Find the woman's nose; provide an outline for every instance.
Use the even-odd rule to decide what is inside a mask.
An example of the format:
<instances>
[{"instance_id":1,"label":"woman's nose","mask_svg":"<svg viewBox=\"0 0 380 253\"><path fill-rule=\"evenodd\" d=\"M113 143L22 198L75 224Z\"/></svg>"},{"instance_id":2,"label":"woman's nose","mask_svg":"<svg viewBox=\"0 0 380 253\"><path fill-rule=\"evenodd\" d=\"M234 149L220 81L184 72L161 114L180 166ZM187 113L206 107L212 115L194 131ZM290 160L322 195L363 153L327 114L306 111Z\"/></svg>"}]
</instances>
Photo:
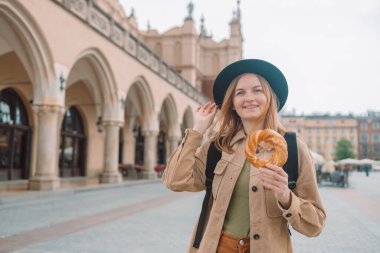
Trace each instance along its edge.
<instances>
[{"instance_id":1,"label":"woman's nose","mask_svg":"<svg viewBox=\"0 0 380 253\"><path fill-rule=\"evenodd\" d=\"M246 101L253 101L255 97L254 96L253 92L247 92L245 98Z\"/></svg>"}]
</instances>

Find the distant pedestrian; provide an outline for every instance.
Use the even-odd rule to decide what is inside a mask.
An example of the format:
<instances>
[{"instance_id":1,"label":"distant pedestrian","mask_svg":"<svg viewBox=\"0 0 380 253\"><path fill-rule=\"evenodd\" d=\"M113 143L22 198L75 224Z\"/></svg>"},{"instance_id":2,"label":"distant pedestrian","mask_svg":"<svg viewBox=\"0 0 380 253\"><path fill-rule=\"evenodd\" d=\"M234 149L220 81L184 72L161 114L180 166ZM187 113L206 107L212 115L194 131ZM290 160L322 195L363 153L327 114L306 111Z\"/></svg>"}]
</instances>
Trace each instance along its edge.
<instances>
[{"instance_id":1,"label":"distant pedestrian","mask_svg":"<svg viewBox=\"0 0 380 253\"><path fill-rule=\"evenodd\" d=\"M319 235L324 227L325 213L317 187L314 164L306 144L297 137L299 167L294 169L299 173L296 188L292 192L288 186L288 174L280 167L269 163L262 167L255 167L247 161L244 152L247 141L247 136L257 130L270 129L284 136L285 131L278 120L277 112L285 105L288 93L288 86L285 78L278 68L271 64L262 60L250 59L236 62L226 67L218 76L214 84L214 98L216 103L207 103L196 110L193 129L187 129L181 144L170 158L163 175L164 184L173 191L203 191L206 187L206 178L205 173L210 144L215 140L215 146L221 153L221 158L215 168L210 201L205 223L200 222L201 240L197 240L199 234L195 228L189 252L210 253L286 253L293 252L288 227L288 223L300 233L310 237ZM221 120L218 132L201 146L201 142L205 133L212 123L218 106L221 110ZM270 150L265 150L260 155L267 157L272 154Z\"/></svg>"},{"instance_id":2,"label":"distant pedestrian","mask_svg":"<svg viewBox=\"0 0 380 253\"><path fill-rule=\"evenodd\" d=\"M367 177L369 176L369 173L370 169L368 165L365 165L364 169Z\"/></svg>"}]
</instances>

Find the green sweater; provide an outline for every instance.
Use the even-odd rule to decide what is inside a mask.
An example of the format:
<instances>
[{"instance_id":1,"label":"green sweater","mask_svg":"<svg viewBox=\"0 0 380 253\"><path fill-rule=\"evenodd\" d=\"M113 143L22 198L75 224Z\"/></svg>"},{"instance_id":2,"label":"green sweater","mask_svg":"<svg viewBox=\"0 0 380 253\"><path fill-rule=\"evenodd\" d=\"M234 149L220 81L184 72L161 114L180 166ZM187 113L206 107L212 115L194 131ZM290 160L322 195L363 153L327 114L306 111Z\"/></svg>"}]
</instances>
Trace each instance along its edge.
<instances>
[{"instance_id":1,"label":"green sweater","mask_svg":"<svg viewBox=\"0 0 380 253\"><path fill-rule=\"evenodd\" d=\"M249 202L249 179L250 165L247 159L244 164L243 168L236 183L226 215L225 220L223 226L223 231L229 234L240 238L249 237L250 227Z\"/></svg>"}]
</instances>

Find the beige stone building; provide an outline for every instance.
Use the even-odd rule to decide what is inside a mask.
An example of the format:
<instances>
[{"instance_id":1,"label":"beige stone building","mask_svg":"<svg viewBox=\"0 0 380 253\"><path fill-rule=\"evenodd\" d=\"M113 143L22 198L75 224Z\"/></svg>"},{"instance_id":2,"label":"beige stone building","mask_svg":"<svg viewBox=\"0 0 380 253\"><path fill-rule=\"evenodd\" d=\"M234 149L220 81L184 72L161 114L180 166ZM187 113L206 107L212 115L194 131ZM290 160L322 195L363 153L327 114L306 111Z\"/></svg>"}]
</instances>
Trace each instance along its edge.
<instances>
[{"instance_id":1,"label":"beige stone building","mask_svg":"<svg viewBox=\"0 0 380 253\"><path fill-rule=\"evenodd\" d=\"M327 159L331 158L334 159L336 146L336 143L343 138L350 140L354 148L355 155L357 156L358 152L358 122L356 118L351 115L341 116L343 115L310 115L306 116L286 115L282 115L281 120L285 128L289 131L297 132L306 143L311 150L322 155Z\"/></svg>"},{"instance_id":2,"label":"beige stone building","mask_svg":"<svg viewBox=\"0 0 380 253\"><path fill-rule=\"evenodd\" d=\"M232 37L217 43L204 32L196 33L191 5L183 24L160 35L155 30L139 31L133 13L127 17L117 0L0 0L0 189L19 186L37 190L58 188L68 180L80 180L99 179L104 183L121 182L122 177L118 170L118 164L142 164L146 177L153 178L157 176L153 169L156 164L165 163L168 156L177 146L185 128L192 126L194 108L209 99L200 91L208 89L217 72L227 64L242 57L242 36L240 30L240 7L230 23Z\"/></svg>"},{"instance_id":3,"label":"beige stone building","mask_svg":"<svg viewBox=\"0 0 380 253\"><path fill-rule=\"evenodd\" d=\"M204 18L201 19L200 31L199 35L196 30L195 23L192 17L191 11L193 7L191 3L188 5L189 13L181 27L175 27L161 34L149 27L147 31L140 33L143 41L146 45L169 64L189 82L204 93L211 98L212 94L212 86L215 78L222 68L232 62L242 59L242 44L243 40L241 32L240 15L239 0L238 7L230 23L230 38L217 42L213 40L211 35L207 31L204 22Z\"/></svg>"}]
</instances>

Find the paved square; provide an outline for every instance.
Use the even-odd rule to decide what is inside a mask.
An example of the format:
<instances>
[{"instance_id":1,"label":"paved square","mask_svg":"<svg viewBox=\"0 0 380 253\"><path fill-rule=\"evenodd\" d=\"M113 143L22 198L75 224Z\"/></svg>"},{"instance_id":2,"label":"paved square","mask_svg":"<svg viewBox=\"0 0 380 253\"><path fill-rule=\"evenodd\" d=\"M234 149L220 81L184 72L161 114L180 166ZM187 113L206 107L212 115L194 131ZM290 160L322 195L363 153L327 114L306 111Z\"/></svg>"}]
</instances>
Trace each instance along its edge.
<instances>
[{"instance_id":1,"label":"paved square","mask_svg":"<svg viewBox=\"0 0 380 253\"><path fill-rule=\"evenodd\" d=\"M79 192L57 196L57 198L41 199L35 198L31 201L0 205L0 253L10 252L25 253L116 253L126 252L137 253L143 252L172 253L186 252L193 227L199 213L204 193L173 193L166 189L161 183L157 182L138 184L130 186ZM371 253L379 252L380 242L380 179L380 173L374 173L367 177L362 173L354 172L350 177L350 188L338 188L328 185L323 185L320 189L327 213L327 220L326 227L320 236L316 238L308 238L292 231L293 248L295 253L321 253L325 252L344 253L352 252L359 253Z\"/></svg>"}]
</instances>

